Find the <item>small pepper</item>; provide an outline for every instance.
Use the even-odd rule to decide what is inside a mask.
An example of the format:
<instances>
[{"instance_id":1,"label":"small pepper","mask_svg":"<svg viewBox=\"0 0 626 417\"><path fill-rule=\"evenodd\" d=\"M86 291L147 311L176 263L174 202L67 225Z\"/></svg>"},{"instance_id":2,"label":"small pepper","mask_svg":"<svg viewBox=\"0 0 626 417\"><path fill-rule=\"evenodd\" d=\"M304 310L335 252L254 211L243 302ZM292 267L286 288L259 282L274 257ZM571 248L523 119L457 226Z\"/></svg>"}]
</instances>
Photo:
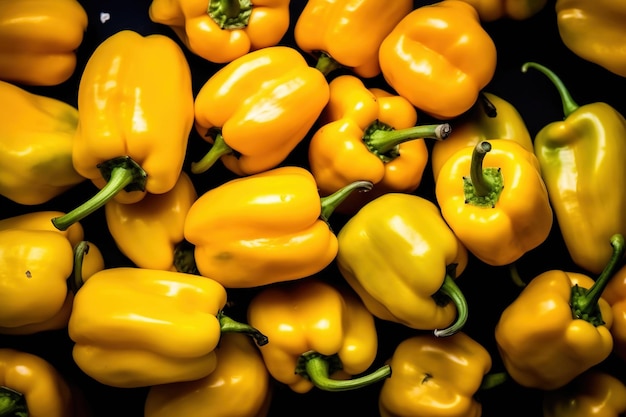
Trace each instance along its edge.
<instances>
[{"instance_id":1,"label":"small pepper","mask_svg":"<svg viewBox=\"0 0 626 417\"><path fill-rule=\"evenodd\" d=\"M342 391L358 389L389 377L390 369L387 364L369 374L364 374L375 360L378 348L378 336L373 317L355 294L345 289L312 277L308 279L264 288L252 298L248 306L248 322L268 337L272 342L259 348L268 370L277 381L289 386L296 393L307 393L314 387L327 391ZM352 375L362 375L356 378Z\"/></svg>"},{"instance_id":2,"label":"small pepper","mask_svg":"<svg viewBox=\"0 0 626 417\"><path fill-rule=\"evenodd\" d=\"M2 161L0 165L0 194L19 204L30 205L43 204L87 179L77 173L72 163L72 148L78 122L78 112L76 108L62 101L49 97L31 93L10 83L0 81L0 95L6 108L0 114L0 153Z\"/></svg>"},{"instance_id":3,"label":"small pepper","mask_svg":"<svg viewBox=\"0 0 626 417\"><path fill-rule=\"evenodd\" d=\"M537 14L545 8L548 0L463 0L475 8L482 22L490 22L502 19L520 20L525 20Z\"/></svg>"},{"instance_id":4,"label":"small pepper","mask_svg":"<svg viewBox=\"0 0 626 417\"><path fill-rule=\"evenodd\" d=\"M391 2L383 2L376 0L355 0L339 2L331 0L312 0L306 2L295 23L294 32L295 42L299 48L317 59L316 67L326 75L339 68L347 68L359 77L370 78L380 75L380 67L377 52L383 39L388 35L397 23L413 9L413 2L409 0L395 0Z\"/></svg>"},{"instance_id":5,"label":"small pepper","mask_svg":"<svg viewBox=\"0 0 626 417\"><path fill-rule=\"evenodd\" d=\"M613 342L610 330L613 320L610 304L601 296L619 266L625 250L624 236L617 234L610 239L613 255L605 269L596 280L584 274L557 270L546 271L533 278L522 290L516 299L504 309L495 328L497 347L505 367L511 378L524 387L551 390L563 387L579 375L605 360L612 352Z\"/></svg>"},{"instance_id":6,"label":"small pepper","mask_svg":"<svg viewBox=\"0 0 626 417\"><path fill-rule=\"evenodd\" d=\"M141 387L201 379L212 373L216 367L216 349L222 332L236 332L249 333L260 344L267 343L267 338L251 327L228 318L223 312L226 302L226 291L218 282L207 278L180 272L127 267L116 267L102 270L91 276L77 292L68 327L69 335L74 344L72 354L75 362L83 372L102 384L123 388Z\"/></svg>"},{"instance_id":7,"label":"small pepper","mask_svg":"<svg viewBox=\"0 0 626 417\"><path fill-rule=\"evenodd\" d=\"M109 37L97 47L90 57L83 71L78 90L79 122L72 152L73 166L79 174L91 180L100 190L96 195L64 216L52 220L57 228L63 229L87 216L113 198L126 203L133 203L141 200L147 192L155 194L165 193L174 187L182 170L189 134L193 126L193 96L190 70L185 56L180 48L172 39L160 34L144 36L129 30L122 30Z\"/></svg>"},{"instance_id":8,"label":"small pepper","mask_svg":"<svg viewBox=\"0 0 626 417\"><path fill-rule=\"evenodd\" d=\"M31 0L27 1L0 1L0 80L26 85L41 86L56 86L66 81L75 73L77 62L76 50L82 43L88 21L87 14L79 1L73 0Z\"/></svg>"},{"instance_id":9,"label":"small pepper","mask_svg":"<svg viewBox=\"0 0 626 417\"><path fill-rule=\"evenodd\" d=\"M494 139L490 141L483 141L472 147L466 147L454 153L442 167L435 185L436 199L445 220L467 249L482 261L490 265L499 266L511 264L544 242L550 233L553 222L553 215L546 187L539 171L539 164L535 155L514 141Z\"/></svg>"},{"instance_id":10,"label":"small pepper","mask_svg":"<svg viewBox=\"0 0 626 417\"><path fill-rule=\"evenodd\" d=\"M383 77L392 88L407 99L420 110L438 119L450 119L458 116L470 109L476 101L481 90L491 81L496 69L496 47L491 37L481 25L476 9L463 1L442 1L419 7L404 17L385 38L379 47L379 60Z\"/></svg>"},{"instance_id":11,"label":"small pepper","mask_svg":"<svg viewBox=\"0 0 626 417\"><path fill-rule=\"evenodd\" d=\"M240 176L258 173L278 166L304 138L320 115L329 99L329 84L321 73L308 65L302 54L292 47L276 46L252 52L227 64L212 76L201 88L195 99L195 110L196 130L202 138L212 144L210 151L199 161L191 164L191 171L196 174L203 173L220 159L228 169Z\"/></svg>"},{"instance_id":12,"label":"small pepper","mask_svg":"<svg viewBox=\"0 0 626 417\"><path fill-rule=\"evenodd\" d=\"M230 333L222 336L219 344L216 348L216 368L211 374L198 380L153 386L148 390L144 410L144 417L170 417L176 415L192 415L198 417L267 417L272 397L272 381L259 351L245 334Z\"/></svg>"},{"instance_id":13,"label":"small pepper","mask_svg":"<svg viewBox=\"0 0 626 417\"><path fill-rule=\"evenodd\" d=\"M434 330L437 336L451 335L463 327L467 319L467 301L454 281L465 269L468 259L467 250L444 221L437 206L427 199L416 195L400 193L388 193L377 198L367 204L347 221L338 234L339 247L336 262L343 277L361 298L369 310L380 319L400 323L414 329Z\"/></svg>"},{"instance_id":14,"label":"small pepper","mask_svg":"<svg viewBox=\"0 0 626 417\"><path fill-rule=\"evenodd\" d=\"M284 166L246 177L234 179L203 193L190 208L185 219L184 238L194 246L194 257L199 273L217 281L228 288L250 288L285 281L305 278L322 270L334 260L338 250L337 238L327 222L335 207L352 192L360 188L368 189L372 183L360 181L350 185L329 196L320 198L315 180L311 173L304 168L292 166Z\"/></svg>"},{"instance_id":15,"label":"small pepper","mask_svg":"<svg viewBox=\"0 0 626 417\"><path fill-rule=\"evenodd\" d=\"M224 64L234 60L252 51L277 45L288 30L290 22L289 0L212 0L152 0L149 9L149 17L153 22L169 26L191 52L211 62Z\"/></svg>"},{"instance_id":16,"label":"small pepper","mask_svg":"<svg viewBox=\"0 0 626 417\"><path fill-rule=\"evenodd\" d=\"M528 62L523 65L522 71L526 72L530 68L538 70L555 85L562 101L565 117L563 121L555 121L543 127L537 134L534 141L535 150L561 233L573 263L595 275L601 272L611 256L611 251L605 243L614 233L626 234L626 194L614 191L626 189L626 143L622 138L626 137L626 118L607 103L599 102L578 106L558 76L548 68L536 63Z\"/></svg>"},{"instance_id":17,"label":"small pepper","mask_svg":"<svg viewBox=\"0 0 626 417\"><path fill-rule=\"evenodd\" d=\"M412 193L419 187L429 156L424 138L445 139L450 131L450 124L416 125L417 113L413 105L403 97L377 88L368 89L359 78L351 75L340 75L330 82L330 98L322 116L323 123L312 135L308 149L308 158L310 169L319 187L321 196L326 196L355 181L366 180L374 184L369 193L353 193L337 208L338 212L354 213L366 203L387 191Z\"/></svg>"},{"instance_id":18,"label":"small pepper","mask_svg":"<svg viewBox=\"0 0 626 417\"><path fill-rule=\"evenodd\" d=\"M614 344L613 350L616 356L626 361L626 266L622 266L607 285L603 293L603 298L608 302L611 307L613 318L613 323L610 329Z\"/></svg>"}]
</instances>

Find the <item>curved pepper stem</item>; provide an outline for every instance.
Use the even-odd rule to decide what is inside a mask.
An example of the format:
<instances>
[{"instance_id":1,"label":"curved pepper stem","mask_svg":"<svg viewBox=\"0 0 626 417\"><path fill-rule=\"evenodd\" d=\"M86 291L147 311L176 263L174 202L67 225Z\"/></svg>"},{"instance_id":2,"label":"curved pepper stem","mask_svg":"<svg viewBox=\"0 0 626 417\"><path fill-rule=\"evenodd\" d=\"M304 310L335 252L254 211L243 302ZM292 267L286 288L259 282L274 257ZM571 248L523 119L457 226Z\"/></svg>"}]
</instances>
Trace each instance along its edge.
<instances>
[{"instance_id":1,"label":"curved pepper stem","mask_svg":"<svg viewBox=\"0 0 626 417\"><path fill-rule=\"evenodd\" d=\"M526 73L528 68L533 68L539 71L546 76L555 86L561 98L565 117L567 117L573 112L579 108L579 105L574 100L562 81L555 73L546 67L537 63L532 62L528 62L522 65L522 72Z\"/></svg>"},{"instance_id":2,"label":"curved pepper stem","mask_svg":"<svg viewBox=\"0 0 626 417\"><path fill-rule=\"evenodd\" d=\"M453 335L462 329L466 322L468 317L468 305L465 297L461 290L457 285L453 276L448 273L446 273L443 284L439 290L440 293L445 295L451 299L457 310L457 318L450 326L444 329L435 329L433 333L437 337L444 337Z\"/></svg>"},{"instance_id":3,"label":"curved pepper stem","mask_svg":"<svg viewBox=\"0 0 626 417\"><path fill-rule=\"evenodd\" d=\"M146 182L147 174L137 163L127 156L115 158L98 165L103 177L108 182L93 197L78 207L62 216L51 219L53 224L58 229L63 231L102 207L118 193L123 190L130 191L144 191Z\"/></svg>"},{"instance_id":4,"label":"curved pepper stem","mask_svg":"<svg viewBox=\"0 0 626 417\"><path fill-rule=\"evenodd\" d=\"M295 373L308 379L318 388L325 391L337 392L358 389L378 382L391 376L391 367L388 365L384 365L370 374L346 380L337 380L330 378L330 374L342 368L342 365L337 355L326 356L310 350L299 357Z\"/></svg>"},{"instance_id":5,"label":"curved pepper stem","mask_svg":"<svg viewBox=\"0 0 626 417\"><path fill-rule=\"evenodd\" d=\"M10 388L4 386L0 386L0 417L28 417L29 413L24 395Z\"/></svg>"},{"instance_id":6,"label":"curved pepper stem","mask_svg":"<svg viewBox=\"0 0 626 417\"><path fill-rule=\"evenodd\" d=\"M75 294L81 288L84 283L82 273L84 257L88 254L89 250L89 245L87 241L81 241L75 246L74 251L74 260L73 271L71 275L67 281L69 289Z\"/></svg>"},{"instance_id":7,"label":"curved pepper stem","mask_svg":"<svg viewBox=\"0 0 626 417\"><path fill-rule=\"evenodd\" d=\"M442 124L420 125L409 128L396 130L390 126L380 122L376 121L367 128L364 135L363 140L368 149L386 163L398 156L397 150L397 146L408 141L427 138L431 139L442 140L448 137L451 132L451 126L447 123Z\"/></svg>"},{"instance_id":8,"label":"curved pepper stem","mask_svg":"<svg viewBox=\"0 0 626 417\"><path fill-rule=\"evenodd\" d=\"M372 189L373 185L370 181L356 181L346 186L327 196L320 199L322 208L320 218L327 222L329 218L336 208L355 190L360 189L365 192Z\"/></svg>"},{"instance_id":9,"label":"curved pepper stem","mask_svg":"<svg viewBox=\"0 0 626 417\"><path fill-rule=\"evenodd\" d=\"M612 256L602 272L589 290L576 285L572 287L571 298L570 305L571 303L573 317L579 319L583 319L596 326L604 324L598 304L598 302L601 297L602 293L621 264L622 259L626 250L624 236L620 234L615 234L610 239L610 243L613 249Z\"/></svg>"},{"instance_id":10,"label":"curved pepper stem","mask_svg":"<svg viewBox=\"0 0 626 417\"><path fill-rule=\"evenodd\" d=\"M269 341L268 337L263 334L258 330L248 324L243 323L236 321L229 317L224 314L223 311L220 311L217 316L220 324L221 333L243 333L247 334L253 338L258 346L266 345Z\"/></svg>"},{"instance_id":11,"label":"curved pepper stem","mask_svg":"<svg viewBox=\"0 0 626 417\"><path fill-rule=\"evenodd\" d=\"M245 28L248 24L252 12L253 6L251 0L210 0L207 10L208 14L222 30Z\"/></svg>"},{"instance_id":12,"label":"curved pepper stem","mask_svg":"<svg viewBox=\"0 0 626 417\"><path fill-rule=\"evenodd\" d=\"M193 162L191 165L191 172L195 174L200 174L205 172L215 164L222 156L230 154L234 152L232 148L226 143L220 131L215 134L214 143L208 152L197 162Z\"/></svg>"},{"instance_id":13,"label":"curved pepper stem","mask_svg":"<svg viewBox=\"0 0 626 417\"><path fill-rule=\"evenodd\" d=\"M328 77L330 73L338 69L343 68L343 65L341 64L325 52L321 51L319 55L316 63L315 68L319 70L326 77Z\"/></svg>"},{"instance_id":14,"label":"curved pepper stem","mask_svg":"<svg viewBox=\"0 0 626 417\"><path fill-rule=\"evenodd\" d=\"M470 168L470 178L464 177L464 193L466 203L482 207L494 207L498 199L503 187L503 180L500 168L483 168L483 162L486 154L492 150L492 145L487 141L482 141L477 143L473 150Z\"/></svg>"},{"instance_id":15,"label":"curved pepper stem","mask_svg":"<svg viewBox=\"0 0 626 417\"><path fill-rule=\"evenodd\" d=\"M484 376L481 384L478 391L483 391L494 388L503 384L510 378L507 372L499 372L497 373L491 373Z\"/></svg>"}]
</instances>

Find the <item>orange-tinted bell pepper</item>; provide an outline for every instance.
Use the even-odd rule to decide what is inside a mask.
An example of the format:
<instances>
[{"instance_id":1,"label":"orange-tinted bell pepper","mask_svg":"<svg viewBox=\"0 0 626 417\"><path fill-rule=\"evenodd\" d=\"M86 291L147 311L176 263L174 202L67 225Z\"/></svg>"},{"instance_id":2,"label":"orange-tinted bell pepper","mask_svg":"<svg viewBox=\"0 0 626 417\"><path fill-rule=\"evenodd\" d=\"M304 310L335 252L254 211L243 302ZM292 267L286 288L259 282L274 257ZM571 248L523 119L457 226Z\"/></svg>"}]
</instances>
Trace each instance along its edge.
<instances>
[{"instance_id":1,"label":"orange-tinted bell pepper","mask_svg":"<svg viewBox=\"0 0 626 417\"><path fill-rule=\"evenodd\" d=\"M382 42L379 51L379 60L384 78L393 89L406 98L420 110L434 117L441 119L453 118L469 110L476 101L481 90L491 81L496 69L496 47L491 37L481 25L476 9L463 1L442 1L417 8L402 19Z\"/></svg>"},{"instance_id":2,"label":"orange-tinted bell pepper","mask_svg":"<svg viewBox=\"0 0 626 417\"><path fill-rule=\"evenodd\" d=\"M445 139L450 131L450 125L444 124L415 126L417 119L417 113L413 105L403 97L378 88L368 89L358 77L351 75L340 75L330 82L330 98L322 116L322 126L315 131L309 143L308 158L310 169L319 187L321 196L326 196L355 181L366 180L374 184L372 190L366 193L353 193L337 208L338 212L353 213L369 201L386 192L413 192L419 187L428 159L428 151L424 138Z\"/></svg>"},{"instance_id":3,"label":"orange-tinted bell pepper","mask_svg":"<svg viewBox=\"0 0 626 417\"><path fill-rule=\"evenodd\" d=\"M292 47L276 46L249 53L229 63L212 76L201 88L195 99L195 113L196 129L202 138L213 144L209 152L199 161L191 164L192 173L204 173L220 158L228 169L241 176L258 173L278 166L304 138L320 115L329 100L329 87L325 77L317 70L309 66L302 54Z\"/></svg>"},{"instance_id":4,"label":"orange-tinted bell pepper","mask_svg":"<svg viewBox=\"0 0 626 417\"><path fill-rule=\"evenodd\" d=\"M254 50L277 45L289 28L290 19L289 0L212 0L153 0L148 8L151 21L169 26L191 52L211 62L218 63L227 63Z\"/></svg>"},{"instance_id":5,"label":"orange-tinted bell pepper","mask_svg":"<svg viewBox=\"0 0 626 417\"><path fill-rule=\"evenodd\" d=\"M413 9L413 2L409 0L396 0L387 2L376 0L353 0L340 2L332 0L309 0L306 4L296 20L294 31L295 41L299 48L317 58L317 68L326 75L338 68L348 68L358 77L371 78L380 74L380 66L378 60L378 50L382 41L400 20Z\"/></svg>"},{"instance_id":6,"label":"orange-tinted bell pepper","mask_svg":"<svg viewBox=\"0 0 626 417\"><path fill-rule=\"evenodd\" d=\"M90 57L82 74L78 91L79 122L72 152L73 165L78 173L91 180L100 190L95 196L66 215L52 220L56 227L62 229L83 218L104 205L113 197L128 204L142 200L146 192L158 194L171 190L177 182L184 162L189 134L193 126L193 97L190 68L181 49L172 39L160 34L144 36L129 30L123 30L110 36L97 47Z\"/></svg>"}]
</instances>

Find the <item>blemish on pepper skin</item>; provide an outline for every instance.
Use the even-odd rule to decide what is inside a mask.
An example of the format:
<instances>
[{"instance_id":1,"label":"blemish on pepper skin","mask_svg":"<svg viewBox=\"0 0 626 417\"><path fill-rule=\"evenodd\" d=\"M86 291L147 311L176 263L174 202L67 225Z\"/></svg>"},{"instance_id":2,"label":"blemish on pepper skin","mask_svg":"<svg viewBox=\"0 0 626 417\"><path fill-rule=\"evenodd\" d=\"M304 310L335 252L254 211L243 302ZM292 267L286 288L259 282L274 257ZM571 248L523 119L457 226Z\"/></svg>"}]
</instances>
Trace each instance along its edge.
<instances>
[{"instance_id":1,"label":"blemish on pepper skin","mask_svg":"<svg viewBox=\"0 0 626 417\"><path fill-rule=\"evenodd\" d=\"M32 278L32 274L28 269L25 273L25 274L28 279Z\"/></svg>"}]
</instances>

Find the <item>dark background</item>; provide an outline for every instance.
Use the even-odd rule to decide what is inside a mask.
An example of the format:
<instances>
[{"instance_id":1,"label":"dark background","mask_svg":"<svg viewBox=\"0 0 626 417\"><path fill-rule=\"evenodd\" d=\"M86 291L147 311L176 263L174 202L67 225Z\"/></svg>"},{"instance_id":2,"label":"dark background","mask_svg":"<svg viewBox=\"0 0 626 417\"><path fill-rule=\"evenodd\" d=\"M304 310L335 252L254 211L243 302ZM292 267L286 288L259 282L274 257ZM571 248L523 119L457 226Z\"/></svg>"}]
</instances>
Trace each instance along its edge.
<instances>
[{"instance_id":1,"label":"dark background","mask_svg":"<svg viewBox=\"0 0 626 417\"><path fill-rule=\"evenodd\" d=\"M574 98L580 105L600 101L605 101L626 115L626 79L579 58L566 48L559 37L553 1L549 1L544 10L530 19L522 21L502 20L483 25L495 41L498 52L497 73L485 90L501 97L515 106L523 117L532 137L546 124L563 118L561 102L555 89L544 76L534 70L524 75L519 69L525 61L536 61L554 70L569 88ZM0 336L0 346L18 348L40 355L58 367L68 379L81 386L97 417L106 416L142 416L146 389L118 389L101 385L82 373L73 362L71 356L71 343L65 330L34 335L14 337ZM89 15L89 26L78 54L79 60L77 71L71 79L59 86L27 89L40 94L55 97L75 105L77 87L81 70L96 45L110 35L122 29L131 29L143 34L162 33L175 38L169 28L153 24L148 17L149 0L126 0L92 1L82 0ZM470 315L464 331L486 347L493 356L493 372L503 371L495 345L493 330L501 312L515 297L519 290L511 281L506 268L489 267L470 257L470 265L457 281L469 301ZM338 416L346 415L377 416L378 385L352 392L326 393L315 389L306 394L294 394L289 389L276 384L270 416L295 415L315 415ZM528 416L541 416L541 392L523 388L510 381L501 386L479 394L484 417L508 415L513 411ZM522 277L528 279L541 272L551 269L577 270L570 260L555 222L553 232L544 244L524 256L517 265ZM45 209L69 211L97 190L89 183L83 183L65 194L39 206L20 206L0 196L0 209L3 217ZM87 238L103 250L107 268L132 264L118 251L107 230L102 209L81 221ZM379 321L380 351L376 366L391 356L396 344L416 333L401 326ZM205 174L193 177L200 194L234 176L219 163ZM187 52L192 70L196 92L218 67ZM231 291L229 295L235 306L234 316L244 315L245 304L251 293L247 291ZM193 133L190 139L190 156L184 168L201 153L207 150L207 145ZM625 381L624 363L612 357L600 365ZM432 199L432 177L428 166L418 194ZM307 164L304 144L284 163ZM330 223L337 231L346 219L334 214ZM297 16L305 2L292 0L293 17ZM331 266L320 274L325 278L337 276L337 271ZM291 30L281 43L294 46ZM100 12L109 12L110 20L100 23ZM415 1L415 8L434 1ZM372 85L381 84L381 80L370 80Z\"/></svg>"}]
</instances>

